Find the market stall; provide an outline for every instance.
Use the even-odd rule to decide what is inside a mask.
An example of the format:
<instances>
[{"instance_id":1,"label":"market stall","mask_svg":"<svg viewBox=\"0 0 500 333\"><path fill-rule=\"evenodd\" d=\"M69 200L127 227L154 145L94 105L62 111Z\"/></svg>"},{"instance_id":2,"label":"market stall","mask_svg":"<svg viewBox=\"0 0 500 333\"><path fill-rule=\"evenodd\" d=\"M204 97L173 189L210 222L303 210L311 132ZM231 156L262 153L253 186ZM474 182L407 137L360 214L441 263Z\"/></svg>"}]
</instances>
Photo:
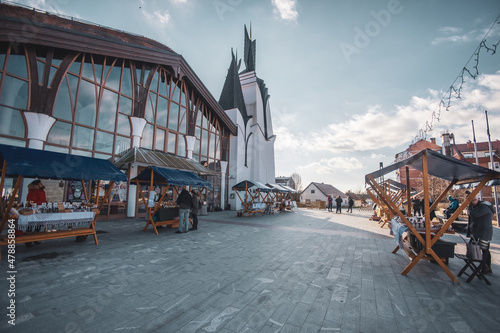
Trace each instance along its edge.
<instances>
[{"instance_id":1,"label":"market stall","mask_svg":"<svg viewBox=\"0 0 500 333\"><path fill-rule=\"evenodd\" d=\"M290 205L287 205L290 197L290 190L278 184L270 183L265 184L272 189L272 192L268 192L273 199L270 203L269 212L272 208L273 212L275 210L279 212L283 210L287 209L291 210Z\"/></svg>"},{"instance_id":2,"label":"market stall","mask_svg":"<svg viewBox=\"0 0 500 333\"><path fill-rule=\"evenodd\" d=\"M19 232L15 237L16 243L21 243L77 236L93 236L96 246L98 242L95 227L98 213L109 196L109 192L116 181L126 181L126 176L110 162L106 160L27 148L0 145L0 164L2 168L1 172L0 193L2 192L6 177L16 179L11 196L4 210L0 228L0 245L6 245L8 238L3 232L11 210L24 178L52 179L80 181L84 192L84 197L88 200L87 190L84 182L91 180L102 180L110 182L103 200L99 203L99 196L92 212L89 206L85 207L65 207L58 203L57 208L58 213L54 213L55 206L51 214L37 213L33 208L30 215L20 215L17 224ZM37 226L40 232L30 232L29 226Z\"/></svg>"},{"instance_id":3,"label":"market stall","mask_svg":"<svg viewBox=\"0 0 500 333\"><path fill-rule=\"evenodd\" d=\"M426 149L405 160L398 162L369 174L365 175L365 182L370 186L372 191L384 202L395 216L399 217L401 223L421 245L420 250L405 243L406 252L412 261L400 274L406 275L422 259L434 260L445 271L452 281L459 283L457 279L445 265L446 259L437 255L434 246L445 233L449 231L453 222L485 185L489 180L500 179L500 173L490 169L475 165ZM410 166L422 172L425 216L420 223L418 231L416 225L410 221L408 216L402 213L396 201L387 194L375 179L379 178L404 166ZM444 198L453 186L474 181L479 183L466 199L447 221L441 225L433 226L430 219L430 212L436 208L438 203ZM449 181L449 185L438 197L429 208L429 175ZM397 247L393 252L397 251Z\"/></svg>"},{"instance_id":4,"label":"market stall","mask_svg":"<svg viewBox=\"0 0 500 333\"><path fill-rule=\"evenodd\" d=\"M241 202L243 209L242 216L246 213L251 217L257 213L264 215L265 206L266 204L258 200L262 200L262 194L265 193L272 192L271 188L259 182L253 181L245 180L233 186L232 188L236 193ZM239 192L244 192L244 199L240 196Z\"/></svg>"},{"instance_id":5,"label":"market stall","mask_svg":"<svg viewBox=\"0 0 500 333\"><path fill-rule=\"evenodd\" d=\"M407 190L407 186L403 184L392 179L387 179L382 182L378 182L380 187L386 195L388 197L394 202L397 203L398 207L402 207L404 202L404 198L412 194ZM368 194L377 206L375 213L378 218L378 223L381 224L381 228L394 217L394 215L388 204L385 200L385 197L380 197L375 194L369 189L366 190ZM406 211L409 212L408 208Z\"/></svg>"},{"instance_id":6,"label":"market stall","mask_svg":"<svg viewBox=\"0 0 500 333\"><path fill-rule=\"evenodd\" d=\"M155 232L158 236L157 226L178 226L179 222L179 210L173 202L165 204L164 199L168 191L172 185L177 192L177 186L187 186L201 188L200 195L211 183L197 176L194 172L150 166L145 169L138 175L129 181L133 184L135 184L139 187L142 183L150 186L149 198L145 197L141 190L139 193L143 201L147 211L147 221L143 231L146 231L149 225L152 225ZM155 201L156 192L153 190L153 186L165 187L164 192L161 196L158 201Z\"/></svg>"}]
</instances>

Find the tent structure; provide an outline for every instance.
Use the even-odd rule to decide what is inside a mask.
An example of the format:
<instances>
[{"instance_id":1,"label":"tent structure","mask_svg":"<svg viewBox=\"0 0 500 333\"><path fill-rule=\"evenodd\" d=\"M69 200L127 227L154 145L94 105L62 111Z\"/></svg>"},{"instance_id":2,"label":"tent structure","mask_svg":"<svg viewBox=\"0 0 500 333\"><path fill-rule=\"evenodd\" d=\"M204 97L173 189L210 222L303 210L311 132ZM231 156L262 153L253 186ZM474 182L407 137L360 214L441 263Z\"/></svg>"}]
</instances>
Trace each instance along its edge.
<instances>
[{"instance_id":1,"label":"tent structure","mask_svg":"<svg viewBox=\"0 0 500 333\"><path fill-rule=\"evenodd\" d=\"M421 244L421 250L416 253L412 251L407 253L413 261L400 273L405 275L422 259L435 260L446 273L452 281L459 283L457 279L445 265L444 260L435 253L433 246L447 231L459 215L479 192L489 181L500 179L500 173L486 168L446 156L430 150L426 149L405 160L398 162L369 174L365 175L365 181L391 211L395 216L399 216L410 232ZM406 216L402 213L394 199L385 192L376 179L400 168L410 166L422 172L423 182L425 219L424 224L425 232L419 232ZM443 225L438 230L431 230L430 213L447 194L453 186L472 182L478 182L478 184L461 205ZM429 175L450 181L448 186L439 196L429 208ZM399 246L393 252L397 251Z\"/></svg>"},{"instance_id":2,"label":"tent structure","mask_svg":"<svg viewBox=\"0 0 500 333\"><path fill-rule=\"evenodd\" d=\"M274 190L262 183L254 181L245 180L236 184L231 188L235 191L239 198L243 207L243 216L246 212L250 217L258 212L264 214L264 212L259 205L255 206L256 204L260 204L257 200L261 197L261 193L266 193L271 192ZM240 196L239 192L245 191L244 199Z\"/></svg>"},{"instance_id":3,"label":"tent structure","mask_svg":"<svg viewBox=\"0 0 500 333\"><path fill-rule=\"evenodd\" d=\"M407 186L395 180L391 179L387 179L378 185L383 189L386 195L390 197L392 201L397 203L398 207L402 207L403 199L408 193L411 193L407 191ZM367 189L366 192L377 206L376 212L379 218L378 223L381 224L381 228L394 217L391 209L387 206L383 200L382 200L369 189ZM411 211L408 208L407 212Z\"/></svg>"},{"instance_id":4,"label":"tent structure","mask_svg":"<svg viewBox=\"0 0 500 333\"><path fill-rule=\"evenodd\" d=\"M140 184L145 184L150 186L150 196L147 200L141 190L139 193L147 210L148 219L145 227L142 231L146 231L149 225L152 225L155 232L158 236L157 226L165 225L178 226L179 221L172 216L168 220L160 221L154 221L154 217L156 213L160 208L164 198L170 186L185 186L207 188L212 184L198 176L193 172L173 169L162 168L154 166L150 166L145 169L138 175L129 182L134 183L139 187ZM152 188L154 186L166 187L166 189L158 202L154 202L153 197L155 193Z\"/></svg>"},{"instance_id":5,"label":"tent structure","mask_svg":"<svg viewBox=\"0 0 500 333\"><path fill-rule=\"evenodd\" d=\"M98 189L100 181L110 181L109 185L103 200L100 204L97 196L97 212L99 212L108 198L115 181L127 181L126 175L113 165L110 161L106 160L28 148L0 145L0 164L2 168L1 172L0 193L2 192L7 177L17 178L11 197L4 212L0 227L0 233L4 228L11 208L24 178L54 179L67 180L81 180L86 201L88 197L84 182L90 180L98 180ZM25 233L16 236L16 243L19 243L76 236L84 236L93 235L95 244L98 244L95 228L98 213L95 215L89 228L73 228L69 230L59 230L52 232ZM72 213L60 213L54 218L71 220ZM0 245L7 245L7 238L0 238Z\"/></svg>"}]
</instances>

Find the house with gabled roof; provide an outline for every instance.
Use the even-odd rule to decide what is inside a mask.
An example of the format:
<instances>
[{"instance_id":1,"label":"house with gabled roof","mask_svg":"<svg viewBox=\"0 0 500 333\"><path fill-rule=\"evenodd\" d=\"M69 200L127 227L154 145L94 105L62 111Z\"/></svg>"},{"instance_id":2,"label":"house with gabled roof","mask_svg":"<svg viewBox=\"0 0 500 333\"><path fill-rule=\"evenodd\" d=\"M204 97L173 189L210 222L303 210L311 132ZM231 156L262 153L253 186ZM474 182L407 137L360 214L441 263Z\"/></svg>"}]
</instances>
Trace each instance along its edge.
<instances>
[{"instance_id":1,"label":"house with gabled roof","mask_svg":"<svg viewBox=\"0 0 500 333\"><path fill-rule=\"evenodd\" d=\"M347 205L347 196L341 191L336 188L332 185L323 183L315 182L311 182L301 193L300 197L301 199L301 203L309 203L317 201L323 201L327 202L329 195L335 198L340 195L343 200L343 205Z\"/></svg>"}]
</instances>

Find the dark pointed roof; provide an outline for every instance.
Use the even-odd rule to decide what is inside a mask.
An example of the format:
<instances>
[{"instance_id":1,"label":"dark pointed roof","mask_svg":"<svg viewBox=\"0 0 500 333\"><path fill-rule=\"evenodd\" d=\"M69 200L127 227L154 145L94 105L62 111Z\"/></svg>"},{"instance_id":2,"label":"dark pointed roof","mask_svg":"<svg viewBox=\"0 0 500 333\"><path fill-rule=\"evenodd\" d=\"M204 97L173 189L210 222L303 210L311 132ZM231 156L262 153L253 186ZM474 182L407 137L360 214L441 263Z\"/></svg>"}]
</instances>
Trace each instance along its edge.
<instances>
[{"instance_id":1,"label":"dark pointed roof","mask_svg":"<svg viewBox=\"0 0 500 333\"><path fill-rule=\"evenodd\" d=\"M256 41L254 40L252 41L250 36L249 35L246 26L246 24L244 30L245 35L244 52L244 56L245 70L241 73L252 72L250 71L255 71L256 67Z\"/></svg>"},{"instance_id":2,"label":"dark pointed roof","mask_svg":"<svg viewBox=\"0 0 500 333\"><path fill-rule=\"evenodd\" d=\"M225 110L233 109L234 108L238 108L244 120L245 124L251 117L247 113L244 100L240 81L238 72L241 62L237 63L237 60L233 50L231 50L232 56L231 62L221 94L219 101L220 106Z\"/></svg>"}]
</instances>

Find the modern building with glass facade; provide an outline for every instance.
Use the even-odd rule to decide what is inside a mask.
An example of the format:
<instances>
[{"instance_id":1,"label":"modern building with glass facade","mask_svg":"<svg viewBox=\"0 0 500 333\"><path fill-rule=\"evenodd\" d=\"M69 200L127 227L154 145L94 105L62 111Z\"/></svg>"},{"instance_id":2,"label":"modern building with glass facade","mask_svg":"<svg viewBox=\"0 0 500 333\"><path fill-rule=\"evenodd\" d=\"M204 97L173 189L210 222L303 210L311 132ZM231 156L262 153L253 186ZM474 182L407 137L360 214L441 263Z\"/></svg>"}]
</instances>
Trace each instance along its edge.
<instances>
[{"instance_id":1,"label":"modern building with glass facade","mask_svg":"<svg viewBox=\"0 0 500 333\"><path fill-rule=\"evenodd\" d=\"M116 160L126 151L134 147L156 150L193 160L220 174L209 179L214 184L205 200L217 206L227 203L227 176L230 148L230 137L237 135L236 126L181 55L159 43L144 37L23 7L0 4L0 144L27 147L105 159ZM134 197L127 184L118 184L122 191L119 202L126 202ZM139 172L130 168L125 171L131 176ZM135 216L136 212L129 211L128 216Z\"/></svg>"}]
</instances>

